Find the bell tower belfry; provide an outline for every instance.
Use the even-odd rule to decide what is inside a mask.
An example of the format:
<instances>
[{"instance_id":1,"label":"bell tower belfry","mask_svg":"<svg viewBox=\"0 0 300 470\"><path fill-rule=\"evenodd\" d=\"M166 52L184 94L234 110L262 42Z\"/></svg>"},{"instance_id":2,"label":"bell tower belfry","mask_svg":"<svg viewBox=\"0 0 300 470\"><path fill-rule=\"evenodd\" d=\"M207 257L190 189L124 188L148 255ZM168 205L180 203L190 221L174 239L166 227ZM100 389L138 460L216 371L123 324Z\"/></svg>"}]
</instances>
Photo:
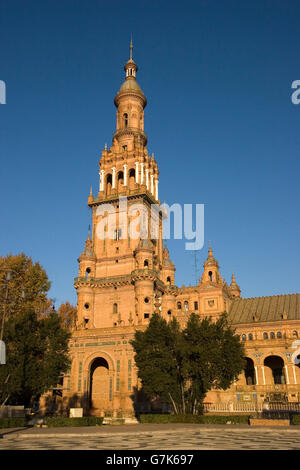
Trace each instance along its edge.
<instances>
[{"instance_id":1,"label":"bell tower belfry","mask_svg":"<svg viewBox=\"0 0 300 470\"><path fill-rule=\"evenodd\" d=\"M89 242L94 259L88 258L84 253L79 259L79 276L74 283L78 294L78 327L87 329L91 328L114 327L148 323L154 310L154 305L158 306L159 288L163 264L162 216L158 194L159 171L154 155L150 156L147 147L147 137L144 131L144 112L147 100L136 79L138 68L133 58L133 45L131 40L130 47L130 56L124 67L125 79L114 99L116 110L116 127L110 148L106 144L99 162L99 191L95 197L91 192L88 198L88 205L92 210L92 236ZM101 236L99 231L104 228ZM92 264L88 266L89 259Z\"/></svg>"}]
</instances>

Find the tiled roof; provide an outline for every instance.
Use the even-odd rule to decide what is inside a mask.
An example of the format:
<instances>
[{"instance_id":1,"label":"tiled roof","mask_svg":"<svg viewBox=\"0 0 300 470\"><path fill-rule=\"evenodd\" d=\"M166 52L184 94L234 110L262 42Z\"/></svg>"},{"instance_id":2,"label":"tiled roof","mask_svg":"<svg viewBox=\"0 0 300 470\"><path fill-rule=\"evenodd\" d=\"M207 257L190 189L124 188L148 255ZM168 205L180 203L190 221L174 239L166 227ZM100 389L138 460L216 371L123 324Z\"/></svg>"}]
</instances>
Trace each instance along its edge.
<instances>
[{"instance_id":1,"label":"tiled roof","mask_svg":"<svg viewBox=\"0 0 300 470\"><path fill-rule=\"evenodd\" d=\"M254 322L253 317L256 317L256 321L260 322L279 321L283 319L283 313L287 314L287 320L300 320L300 293L296 294L292 294L272 296L241 299L233 299L228 316L229 320L232 324L247 323Z\"/></svg>"}]
</instances>

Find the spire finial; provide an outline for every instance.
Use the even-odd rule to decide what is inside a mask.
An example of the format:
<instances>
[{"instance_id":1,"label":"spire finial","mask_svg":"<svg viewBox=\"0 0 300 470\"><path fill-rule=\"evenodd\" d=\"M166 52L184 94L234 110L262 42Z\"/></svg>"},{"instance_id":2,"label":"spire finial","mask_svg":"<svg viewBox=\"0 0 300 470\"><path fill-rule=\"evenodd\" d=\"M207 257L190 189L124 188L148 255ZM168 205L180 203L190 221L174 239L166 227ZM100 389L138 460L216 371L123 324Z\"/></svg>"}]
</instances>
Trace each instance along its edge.
<instances>
[{"instance_id":1,"label":"spire finial","mask_svg":"<svg viewBox=\"0 0 300 470\"><path fill-rule=\"evenodd\" d=\"M132 34L131 34L130 49L130 60L132 60L132 55L133 47Z\"/></svg>"},{"instance_id":2,"label":"spire finial","mask_svg":"<svg viewBox=\"0 0 300 470\"><path fill-rule=\"evenodd\" d=\"M90 239L90 225L89 223L88 230L88 239Z\"/></svg>"},{"instance_id":3,"label":"spire finial","mask_svg":"<svg viewBox=\"0 0 300 470\"><path fill-rule=\"evenodd\" d=\"M93 194L92 189L92 185L90 188L90 196L94 195Z\"/></svg>"},{"instance_id":4,"label":"spire finial","mask_svg":"<svg viewBox=\"0 0 300 470\"><path fill-rule=\"evenodd\" d=\"M212 255L212 251L211 242L209 239L209 254Z\"/></svg>"}]
</instances>

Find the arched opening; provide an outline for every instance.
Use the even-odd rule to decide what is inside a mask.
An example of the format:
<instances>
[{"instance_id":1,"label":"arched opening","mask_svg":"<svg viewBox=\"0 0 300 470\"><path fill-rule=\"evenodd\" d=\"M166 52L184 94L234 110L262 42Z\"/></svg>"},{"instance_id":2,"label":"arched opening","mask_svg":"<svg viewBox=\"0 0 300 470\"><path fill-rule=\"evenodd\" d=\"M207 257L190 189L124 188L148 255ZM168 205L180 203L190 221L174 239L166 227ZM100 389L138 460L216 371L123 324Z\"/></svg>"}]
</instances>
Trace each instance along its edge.
<instances>
[{"instance_id":1,"label":"arched opening","mask_svg":"<svg viewBox=\"0 0 300 470\"><path fill-rule=\"evenodd\" d=\"M189 306L188 301L185 301L184 304L184 308L185 312L188 312Z\"/></svg>"},{"instance_id":2,"label":"arched opening","mask_svg":"<svg viewBox=\"0 0 300 470\"><path fill-rule=\"evenodd\" d=\"M278 339L282 339L282 334L279 330L277 333L277 337Z\"/></svg>"},{"instance_id":3,"label":"arched opening","mask_svg":"<svg viewBox=\"0 0 300 470\"><path fill-rule=\"evenodd\" d=\"M92 363L90 369L90 407L96 409L101 409L105 410L109 407L110 395L110 385L109 370L109 366L106 360L101 357L97 357Z\"/></svg>"},{"instance_id":4,"label":"arched opening","mask_svg":"<svg viewBox=\"0 0 300 470\"><path fill-rule=\"evenodd\" d=\"M124 183L124 176L123 171L119 171L121 172L118 172L117 178L118 192L122 191Z\"/></svg>"},{"instance_id":5,"label":"arched opening","mask_svg":"<svg viewBox=\"0 0 300 470\"><path fill-rule=\"evenodd\" d=\"M245 360L244 373L247 386L248 385L255 385L256 383L255 371L253 359L246 357Z\"/></svg>"},{"instance_id":6,"label":"arched opening","mask_svg":"<svg viewBox=\"0 0 300 470\"><path fill-rule=\"evenodd\" d=\"M133 168L129 170L129 187L130 189L134 189L135 183L135 169Z\"/></svg>"},{"instance_id":7,"label":"arched opening","mask_svg":"<svg viewBox=\"0 0 300 470\"><path fill-rule=\"evenodd\" d=\"M275 334L276 333L272 332L270 334L270 339L275 339Z\"/></svg>"},{"instance_id":8,"label":"arched opening","mask_svg":"<svg viewBox=\"0 0 300 470\"><path fill-rule=\"evenodd\" d=\"M211 283L213 280L213 275L212 271L208 271L210 272L208 273Z\"/></svg>"},{"instance_id":9,"label":"arched opening","mask_svg":"<svg viewBox=\"0 0 300 470\"><path fill-rule=\"evenodd\" d=\"M106 194L109 195L111 194L112 184L112 175L110 174L109 173L106 177Z\"/></svg>"},{"instance_id":10,"label":"arched opening","mask_svg":"<svg viewBox=\"0 0 300 470\"><path fill-rule=\"evenodd\" d=\"M123 115L123 122L125 129L128 125L128 115L129 114L125 113Z\"/></svg>"},{"instance_id":11,"label":"arched opening","mask_svg":"<svg viewBox=\"0 0 300 470\"><path fill-rule=\"evenodd\" d=\"M293 336L294 338L298 338L298 333L295 329L293 332Z\"/></svg>"},{"instance_id":12,"label":"arched opening","mask_svg":"<svg viewBox=\"0 0 300 470\"><path fill-rule=\"evenodd\" d=\"M177 309L180 310L181 310L182 307L181 302L177 302Z\"/></svg>"},{"instance_id":13,"label":"arched opening","mask_svg":"<svg viewBox=\"0 0 300 470\"><path fill-rule=\"evenodd\" d=\"M147 259L145 260L144 261L144 267L148 267L149 265L149 263Z\"/></svg>"},{"instance_id":14,"label":"arched opening","mask_svg":"<svg viewBox=\"0 0 300 470\"><path fill-rule=\"evenodd\" d=\"M113 305L113 312L114 314L118 313L118 305L119 304L115 303Z\"/></svg>"},{"instance_id":15,"label":"arched opening","mask_svg":"<svg viewBox=\"0 0 300 470\"><path fill-rule=\"evenodd\" d=\"M254 334L250 333L248 335L248 340L251 341L253 340L253 335Z\"/></svg>"},{"instance_id":16,"label":"arched opening","mask_svg":"<svg viewBox=\"0 0 300 470\"><path fill-rule=\"evenodd\" d=\"M242 341L246 341L246 334L242 334Z\"/></svg>"},{"instance_id":17,"label":"arched opening","mask_svg":"<svg viewBox=\"0 0 300 470\"><path fill-rule=\"evenodd\" d=\"M278 356L268 356L264 361L264 365L266 369L266 383L269 384L284 384L286 383L284 371L284 362L282 358Z\"/></svg>"},{"instance_id":18,"label":"arched opening","mask_svg":"<svg viewBox=\"0 0 300 470\"><path fill-rule=\"evenodd\" d=\"M168 276L166 281L168 282L166 283L170 285L171 283L171 278L172 277Z\"/></svg>"},{"instance_id":19,"label":"arched opening","mask_svg":"<svg viewBox=\"0 0 300 470\"><path fill-rule=\"evenodd\" d=\"M91 271L89 267L85 270L87 271L85 273L86 281L88 279Z\"/></svg>"},{"instance_id":20,"label":"arched opening","mask_svg":"<svg viewBox=\"0 0 300 470\"><path fill-rule=\"evenodd\" d=\"M263 335L263 339L266 340L268 339L268 333L264 332Z\"/></svg>"}]
</instances>

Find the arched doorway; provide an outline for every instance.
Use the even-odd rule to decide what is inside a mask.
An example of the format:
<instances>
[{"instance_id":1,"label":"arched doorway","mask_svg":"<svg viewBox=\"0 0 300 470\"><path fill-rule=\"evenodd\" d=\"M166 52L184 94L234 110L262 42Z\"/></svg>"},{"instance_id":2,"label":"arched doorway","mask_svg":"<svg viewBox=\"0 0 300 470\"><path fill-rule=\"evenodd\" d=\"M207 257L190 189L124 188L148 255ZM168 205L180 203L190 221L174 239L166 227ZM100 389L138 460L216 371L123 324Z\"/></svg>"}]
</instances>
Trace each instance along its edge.
<instances>
[{"instance_id":1,"label":"arched doorway","mask_svg":"<svg viewBox=\"0 0 300 470\"><path fill-rule=\"evenodd\" d=\"M278 356L267 356L264 361L264 365L266 368L266 383L269 384L284 384L286 383L284 371L284 362L282 358Z\"/></svg>"},{"instance_id":2,"label":"arched doorway","mask_svg":"<svg viewBox=\"0 0 300 470\"><path fill-rule=\"evenodd\" d=\"M90 408L96 409L107 410L110 406L110 381L109 366L106 360L101 357L97 357L92 363L90 369Z\"/></svg>"},{"instance_id":3,"label":"arched doorway","mask_svg":"<svg viewBox=\"0 0 300 470\"><path fill-rule=\"evenodd\" d=\"M253 360L250 358L246 357L245 360L244 373L245 377L246 385L254 385L256 384L256 380L254 364Z\"/></svg>"}]
</instances>

